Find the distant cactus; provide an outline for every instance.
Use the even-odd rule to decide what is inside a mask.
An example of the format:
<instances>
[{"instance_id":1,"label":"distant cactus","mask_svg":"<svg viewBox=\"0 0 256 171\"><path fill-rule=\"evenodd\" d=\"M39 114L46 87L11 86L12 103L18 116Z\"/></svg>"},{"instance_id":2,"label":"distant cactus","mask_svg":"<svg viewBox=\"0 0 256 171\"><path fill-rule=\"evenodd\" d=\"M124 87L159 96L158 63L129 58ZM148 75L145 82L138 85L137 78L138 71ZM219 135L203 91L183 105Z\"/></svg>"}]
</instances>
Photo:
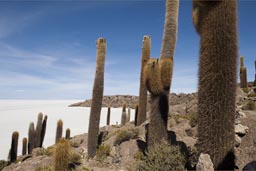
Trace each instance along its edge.
<instances>
[{"instance_id":1,"label":"distant cactus","mask_svg":"<svg viewBox=\"0 0 256 171\"><path fill-rule=\"evenodd\" d=\"M63 127L63 123L61 119L60 120L59 119L57 123L56 134L55 143L57 144L60 138L62 138Z\"/></svg>"},{"instance_id":2,"label":"distant cactus","mask_svg":"<svg viewBox=\"0 0 256 171\"><path fill-rule=\"evenodd\" d=\"M247 88L248 87L247 84L247 73L246 68L244 64L244 57L240 57L240 84L241 88Z\"/></svg>"},{"instance_id":3,"label":"distant cactus","mask_svg":"<svg viewBox=\"0 0 256 171\"><path fill-rule=\"evenodd\" d=\"M66 140L61 138L57 144L56 145L54 153L54 154L53 171L66 171L68 170L68 166L70 161L71 153L71 148L69 142Z\"/></svg>"},{"instance_id":4,"label":"distant cactus","mask_svg":"<svg viewBox=\"0 0 256 171\"><path fill-rule=\"evenodd\" d=\"M135 107L135 116L134 120L135 118L134 122L135 126L138 126L138 122L137 124L138 120L137 122L138 118L138 114L139 106L138 103Z\"/></svg>"},{"instance_id":5,"label":"distant cactus","mask_svg":"<svg viewBox=\"0 0 256 171\"><path fill-rule=\"evenodd\" d=\"M126 114L126 104L124 103L123 105L121 119L121 124L122 126L126 124L127 117Z\"/></svg>"},{"instance_id":6,"label":"distant cactus","mask_svg":"<svg viewBox=\"0 0 256 171\"><path fill-rule=\"evenodd\" d=\"M209 154L213 162L215 170L234 170L234 137L235 105L237 82L237 67L238 51L237 28L237 1L233 0L205 1L193 0L193 19L196 30L200 36L200 55L199 78L198 103L198 149L200 153Z\"/></svg>"},{"instance_id":7,"label":"distant cactus","mask_svg":"<svg viewBox=\"0 0 256 171\"><path fill-rule=\"evenodd\" d=\"M110 125L110 119L111 113L111 109L112 108L108 107L107 116L107 125Z\"/></svg>"},{"instance_id":8,"label":"distant cactus","mask_svg":"<svg viewBox=\"0 0 256 171\"><path fill-rule=\"evenodd\" d=\"M35 143L35 148L40 147L41 138L42 126L43 118L43 114L41 113L39 113L38 116L36 128L36 132Z\"/></svg>"},{"instance_id":9,"label":"distant cactus","mask_svg":"<svg viewBox=\"0 0 256 171\"><path fill-rule=\"evenodd\" d=\"M13 131L11 144L10 155L10 161L11 163L16 161L17 157L18 145L19 134L16 130L14 133Z\"/></svg>"},{"instance_id":10,"label":"distant cactus","mask_svg":"<svg viewBox=\"0 0 256 171\"><path fill-rule=\"evenodd\" d=\"M27 153L27 138L23 138L22 143L22 155L26 155Z\"/></svg>"},{"instance_id":11,"label":"distant cactus","mask_svg":"<svg viewBox=\"0 0 256 171\"><path fill-rule=\"evenodd\" d=\"M100 118L102 103L104 87L104 70L106 51L106 40L103 38L99 38L96 43L97 47L96 68L92 97L92 101L90 115L89 123L88 136L88 144L87 148L88 152L88 156L89 158L93 158L96 154L96 150L98 145L97 142L98 142L99 126Z\"/></svg>"},{"instance_id":12,"label":"distant cactus","mask_svg":"<svg viewBox=\"0 0 256 171\"><path fill-rule=\"evenodd\" d=\"M131 109L129 107L128 110L126 118L126 123L129 122L130 122Z\"/></svg>"},{"instance_id":13,"label":"distant cactus","mask_svg":"<svg viewBox=\"0 0 256 171\"><path fill-rule=\"evenodd\" d=\"M139 124L139 125L145 121L146 120L146 116L147 100L147 89L144 80L143 76L144 68L150 58L151 43L151 39L150 36L144 36L143 39L142 51L141 68L140 82L139 99L139 104L141 107L139 108L138 115L138 119L137 124Z\"/></svg>"},{"instance_id":14,"label":"distant cactus","mask_svg":"<svg viewBox=\"0 0 256 171\"><path fill-rule=\"evenodd\" d=\"M33 149L34 149L35 145L34 147L35 141L35 131L34 124L32 121L29 126L28 137L28 154L31 154Z\"/></svg>"},{"instance_id":15,"label":"distant cactus","mask_svg":"<svg viewBox=\"0 0 256 171\"><path fill-rule=\"evenodd\" d=\"M41 148L43 144L46 131L47 122L47 118L48 118L46 114L44 117L44 119L42 125L42 127L40 139L40 146L39 147Z\"/></svg>"},{"instance_id":16,"label":"distant cactus","mask_svg":"<svg viewBox=\"0 0 256 171\"><path fill-rule=\"evenodd\" d=\"M66 130L66 134L65 139L69 140L70 138L71 131L68 127Z\"/></svg>"}]
</instances>

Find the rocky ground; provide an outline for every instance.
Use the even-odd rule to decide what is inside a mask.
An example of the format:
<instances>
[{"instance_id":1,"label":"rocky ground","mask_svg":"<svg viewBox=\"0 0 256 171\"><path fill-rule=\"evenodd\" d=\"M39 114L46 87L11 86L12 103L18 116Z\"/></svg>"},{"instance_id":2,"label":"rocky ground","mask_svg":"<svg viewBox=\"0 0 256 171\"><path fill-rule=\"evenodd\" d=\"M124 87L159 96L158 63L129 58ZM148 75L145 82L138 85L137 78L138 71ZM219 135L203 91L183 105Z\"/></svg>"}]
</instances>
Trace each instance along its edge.
<instances>
[{"instance_id":1,"label":"rocky ground","mask_svg":"<svg viewBox=\"0 0 256 171\"><path fill-rule=\"evenodd\" d=\"M99 149L95 158L89 160L86 158L87 154L87 134L78 135L69 140L73 153L70 167L73 167L77 171L107 171L132 171L139 154L139 147L142 148L145 141L145 126L144 124L138 127L134 126L133 122L129 122L124 126L116 125L101 127L102 137L102 144ZM170 117L168 123L168 130L173 133L175 138L171 140L177 142L186 153L186 157L190 168L197 168L197 170L205 171L212 170L212 164L208 155L199 155L196 150L195 145L197 138L197 124L196 120L197 102L197 94L193 93L194 94L171 94L170 99ZM237 104L235 128L236 145L235 149L237 170L256 170L256 147L256 121L255 94L251 88L245 94L243 90L238 89L236 102ZM32 155L20 156L17 162L10 165L4 168L3 171L50 171L53 161L53 157L52 150L54 146L46 148L40 148L34 149ZM104 97L104 101L103 106L121 107L124 102L131 107L137 103L138 97L132 96L112 96L108 97ZM90 104L89 100L86 101L76 105L78 106L86 106Z\"/></svg>"}]
</instances>

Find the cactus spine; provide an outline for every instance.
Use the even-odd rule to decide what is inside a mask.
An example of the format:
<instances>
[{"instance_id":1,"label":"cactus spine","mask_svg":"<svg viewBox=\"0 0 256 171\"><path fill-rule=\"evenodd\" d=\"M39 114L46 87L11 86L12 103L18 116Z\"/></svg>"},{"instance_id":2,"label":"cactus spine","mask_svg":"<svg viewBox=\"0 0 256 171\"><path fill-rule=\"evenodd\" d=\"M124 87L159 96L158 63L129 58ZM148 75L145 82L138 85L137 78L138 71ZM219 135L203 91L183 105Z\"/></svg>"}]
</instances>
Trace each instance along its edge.
<instances>
[{"instance_id":1,"label":"cactus spine","mask_svg":"<svg viewBox=\"0 0 256 171\"><path fill-rule=\"evenodd\" d=\"M33 149L34 149L35 145L34 147L35 141L35 131L34 124L32 121L29 126L28 137L28 154L31 154Z\"/></svg>"},{"instance_id":2,"label":"cactus spine","mask_svg":"<svg viewBox=\"0 0 256 171\"><path fill-rule=\"evenodd\" d=\"M122 126L126 124L127 117L126 114L126 105L124 102L122 109L121 122L121 124Z\"/></svg>"},{"instance_id":3,"label":"cactus spine","mask_svg":"<svg viewBox=\"0 0 256 171\"><path fill-rule=\"evenodd\" d=\"M107 125L110 125L110 119L111 109L112 108L108 107L107 116Z\"/></svg>"},{"instance_id":4,"label":"cactus spine","mask_svg":"<svg viewBox=\"0 0 256 171\"><path fill-rule=\"evenodd\" d=\"M63 122L60 118L60 121L59 119L57 123L56 134L55 143L56 145L61 137L62 139L63 126Z\"/></svg>"},{"instance_id":5,"label":"cactus spine","mask_svg":"<svg viewBox=\"0 0 256 171\"><path fill-rule=\"evenodd\" d=\"M44 117L44 119L42 124L42 128L40 138L40 146L39 147L41 148L43 144L44 139L46 131L47 122L47 118L48 118L46 114Z\"/></svg>"},{"instance_id":6,"label":"cactus spine","mask_svg":"<svg viewBox=\"0 0 256 171\"><path fill-rule=\"evenodd\" d=\"M246 68L244 64L244 57L240 57L240 84L241 88L247 88L247 73Z\"/></svg>"},{"instance_id":7,"label":"cactus spine","mask_svg":"<svg viewBox=\"0 0 256 171\"><path fill-rule=\"evenodd\" d=\"M54 154L54 158L53 169L55 171L66 171L68 170L68 166L70 159L71 153L71 149L70 145L67 140L61 138L57 144L55 148Z\"/></svg>"},{"instance_id":8,"label":"cactus spine","mask_svg":"<svg viewBox=\"0 0 256 171\"><path fill-rule=\"evenodd\" d=\"M22 143L22 155L26 155L27 153L27 138L23 138Z\"/></svg>"},{"instance_id":9,"label":"cactus spine","mask_svg":"<svg viewBox=\"0 0 256 171\"><path fill-rule=\"evenodd\" d=\"M16 161L17 157L18 145L19 134L16 130L14 133L13 131L11 144L10 155L10 161L11 163Z\"/></svg>"},{"instance_id":10,"label":"cactus spine","mask_svg":"<svg viewBox=\"0 0 256 171\"><path fill-rule=\"evenodd\" d=\"M71 131L68 127L66 130L66 132L65 139L69 140L70 138Z\"/></svg>"},{"instance_id":11,"label":"cactus spine","mask_svg":"<svg viewBox=\"0 0 256 171\"><path fill-rule=\"evenodd\" d=\"M142 51L141 68L140 82L139 99L139 105L140 107L138 113L137 124L139 125L143 123L146 119L146 115L147 111L146 112L147 106L147 91L143 76L144 68L150 58L151 43L151 39L150 36L144 36L142 46Z\"/></svg>"},{"instance_id":12,"label":"cactus spine","mask_svg":"<svg viewBox=\"0 0 256 171\"><path fill-rule=\"evenodd\" d=\"M103 38L99 38L96 43L97 47L96 68L94 83L91 108L90 115L89 125L88 134L88 157L90 158L94 157L96 153L99 130L99 126L101 110L102 102L104 87L104 70L106 51L106 40Z\"/></svg>"},{"instance_id":13,"label":"cactus spine","mask_svg":"<svg viewBox=\"0 0 256 171\"><path fill-rule=\"evenodd\" d=\"M41 137L42 126L43 118L43 114L41 113L39 113L38 116L36 128L36 132L35 143L35 148L39 147L40 145L40 143L41 139L40 141Z\"/></svg>"},{"instance_id":14,"label":"cactus spine","mask_svg":"<svg viewBox=\"0 0 256 171\"><path fill-rule=\"evenodd\" d=\"M234 144L235 99L236 87L237 86L236 79L238 51L237 30L237 0L203 1L193 0L193 19L195 27L200 36L200 55L199 78L198 103L198 149L200 153L205 153L209 154L213 162L215 170L234 170L234 156L233 152Z\"/></svg>"}]
</instances>

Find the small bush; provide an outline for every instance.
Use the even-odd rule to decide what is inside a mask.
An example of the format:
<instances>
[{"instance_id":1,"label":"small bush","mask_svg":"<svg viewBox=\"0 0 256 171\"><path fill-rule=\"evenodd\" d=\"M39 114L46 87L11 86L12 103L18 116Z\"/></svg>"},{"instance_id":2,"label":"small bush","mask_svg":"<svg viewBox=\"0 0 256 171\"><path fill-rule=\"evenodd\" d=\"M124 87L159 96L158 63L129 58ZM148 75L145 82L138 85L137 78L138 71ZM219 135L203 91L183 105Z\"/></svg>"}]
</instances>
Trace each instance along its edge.
<instances>
[{"instance_id":1,"label":"small bush","mask_svg":"<svg viewBox=\"0 0 256 171\"><path fill-rule=\"evenodd\" d=\"M191 113L190 116L190 124L193 128L194 127L197 125L198 121L198 117L197 113Z\"/></svg>"},{"instance_id":2,"label":"small bush","mask_svg":"<svg viewBox=\"0 0 256 171\"><path fill-rule=\"evenodd\" d=\"M82 158L80 154L72 152L70 156L70 162L73 163L81 163L82 162Z\"/></svg>"},{"instance_id":3,"label":"small bush","mask_svg":"<svg viewBox=\"0 0 256 171\"><path fill-rule=\"evenodd\" d=\"M247 88L243 88L241 89L245 92L243 93L248 93L249 91L249 89Z\"/></svg>"},{"instance_id":4,"label":"small bush","mask_svg":"<svg viewBox=\"0 0 256 171\"><path fill-rule=\"evenodd\" d=\"M52 156L54 151L54 147L53 146L46 148L47 149L43 148L38 149L37 153L36 151L36 156L42 156L43 155Z\"/></svg>"},{"instance_id":5,"label":"small bush","mask_svg":"<svg viewBox=\"0 0 256 171\"><path fill-rule=\"evenodd\" d=\"M255 106L256 108L255 103L256 102L250 101L249 101L246 106L247 106L247 109L250 110L255 110Z\"/></svg>"},{"instance_id":6,"label":"small bush","mask_svg":"<svg viewBox=\"0 0 256 171\"><path fill-rule=\"evenodd\" d=\"M6 165L7 167L8 162L3 160L0 160L0 170L2 170Z\"/></svg>"},{"instance_id":7,"label":"small bush","mask_svg":"<svg viewBox=\"0 0 256 171\"><path fill-rule=\"evenodd\" d=\"M175 118L176 123L179 123L179 119L181 118L184 119L189 120L190 125L193 127L197 125L197 116L198 118L197 113L191 113L189 114L184 114L174 115L174 120Z\"/></svg>"},{"instance_id":8,"label":"small bush","mask_svg":"<svg viewBox=\"0 0 256 171\"><path fill-rule=\"evenodd\" d=\"M139 130L136 128L132 129L124 130L117 131L116 139L115 140L114 145L120 145L122 142L127 141L131 139L137 138L139 133Z\"/></svg>"},{"instance_id":9,"label":"small bush","mask_svg":"<svg viewBox=\"0 0 256 171\"><path fill-rule=\"evenodd\" d=\"M179 148L180 147L171 145L165 142L162 142L162 143L153 147L147 152L145 156L142 156L140 160L138 160L134 170L139 171L184 171L185 169L184 164L185 166L185 159L184 157L179 150Z\"/></svg>"},{"instance_id":10,"label":"small bush","mask_svg":"<svg viewBox=\"0 0 256 171\"><path fill-rule=\"evenodd\" d=\"M109 157L110 151L110 146L108 145L100 145L97 150L96 153L96 160L101 161L99 162L103 162L107 157L108 155Z\"/></svg>"},{"instance_id":11,"label":"small bush","mask_svg":"<svg viewBox=\"0 0 256 171\"><path fill-rule=\"evenodd\" d=\"M49 166L40 166L42 167L38 167L34 170L37 171L52 171L51 167Z\"/></svg>"}]
</instances>

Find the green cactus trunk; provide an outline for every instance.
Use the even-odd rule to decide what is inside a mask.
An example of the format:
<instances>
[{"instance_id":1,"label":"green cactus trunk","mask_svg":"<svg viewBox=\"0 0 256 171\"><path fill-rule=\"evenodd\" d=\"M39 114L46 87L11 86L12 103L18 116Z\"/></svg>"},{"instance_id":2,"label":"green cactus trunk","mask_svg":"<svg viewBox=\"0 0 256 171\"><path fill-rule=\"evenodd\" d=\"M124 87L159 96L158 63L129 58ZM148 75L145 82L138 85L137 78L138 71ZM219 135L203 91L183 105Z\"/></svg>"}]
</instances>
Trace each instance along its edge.
<instances>
[{"instance_id":1,"label":"green cactus trunk","mask_svg":"<svg viewBox=\"0 0 256 171\"><path fill-rule=\"evenodd\" d=\"M32 121L29 126L28 137L28 154L31 154L33 149L34 149L35 145L34 147L35 141L35 131L34 124Z\"/></svg>"},{"instance_id":2,"label":"green cactus trunk","mask_svg":"<svg viewBox=\"0 0 256 171\"><path fill-rule=\"evenodd\" d=\"M42 126L43 118L43 114L41 113L39 113L38 116L36 128L36 132L35 143L35 148L40 147L41 138Z\"/></svg>"},{"instance_id":3,"label":"green cactus trunk","mask_svg":"<svg viewBox=\"0 0 256 171\"><path fill-rule=\"evenodd\" d=\"M14 133L13 131L11 144L10 155L10 161L11 163L16 161L17 159L18 144L19 134L16 130Z\"/></svg>"},{"instance_id":4,"label":"green cactus trunk","mask_svg":"<svg viewBox=\"0 0 256 171\"><path fill-rule=\"evenodd\" d=\"M88 132L88 157L91 158L95 156L96 155L96 151L98 144L99 125L101 112L103 95L104 87L104 70L106 51L106 40L103 38L99 38L97 41L97 50L96 65L96 69L94 83L91 108L90 115L89 127Z\"/></svg>"},{"instance_id":5,"label":"green cactus trunk","mask_svg":"<svg viewBox=\"0 0 256 171\"><path fill-rule=\"evenodd\" d=\"M70 139L71 131L68 127L66 130L66 132L65 139L69 140Z\"/></svg>"},{"instance_id":6,"label":"green cactus trunk","mask_svg":"<svg viewBox=\"0 0 256 171\"><path fill-rule=\"evenodd\" d=\"M70 161L71 153L71 148L67 140L63 139L60 139L56 146L54 154L53 171L68 171L68 165Z\"/></svg>"},{"instance_id":7,"label":"green cactus trunk","mask_svg":"<svg viewBox=\"0 0 256 171\"><path fill-rule=\"evenodd\" d=\"M243 88L247 88L248 87L247 82L247 73L246 68L244 64L244 57L240 57L240 87Z\"/></svg>"},{"instance_id":8,"label":"green cactus trunk","mask_svg":"<svg viewBox=\"0 0 256 171\"><path fill-rule=\"evenodd\" d=\"M199 78L198 103L198 148L199 152L209 154L216 170L234 170L234 156L233 152L235 135L234 131L235 111L235 106L236 88L237 84L236 80L238 52L237 29L237 0L203 1L193 0L193 19L195 27L200 36L200 55Z\"/></svg>"},{"instance_id":9,"label":"green cactus trunk","mask_svg":"<svg viewBox=\"0 0 256 171\"><path fill-rule=\"evenodd\" d=\"M40 139L40 146L38 147L42 148L43 144L46 131L47 121L47 117L48 119L47 115L45 115L42 125L42 127Z\"/></svg>"},{"instance_id":10,"label":"green cactus trunk","mask_svg":"<svg viewBox=\"0 0 256 171\"><path fill-rule=\"evenodd\" d=\"M111 109L112 108L108 107L107 116L107 125L110 125L110 121Z\"/></svg>"},{"instance_id":11,"label":"green cactus trunk","mask_svg":"<svg viewBox=\"0 0 256 171\"><path fill-rule=\"evenodd\" d=\"M125 125L127 120L126 109L126 104L123 104L122 112L121 119L121 125L124 126Z\"/></svg>"},{"instance_id":12,"label":"green cactus trunk","mask_svg":"<svg viewBox=\"0 0 256 171\"><path fill-rule=\"evenodd\" d=\"M22 155L26 155L27 153L27 138L23 138L22 143Z\"/></svg>"},{"instance_id":13,"label":"green cactus trunk","mask_svg":"<svg viewBox=\"0 0 256 171\"><path fill-rule=\"evenodd\" d=\"M63 126L63 121L60 119L59 121L58 119L56 131L55 143L56 145L61 138L62 138Z\"/></svg>"},{"instance_id":14,"label":"green cactus trunk","mask_svg":"<svg viewBox=\"0 0 256 171\"><path fill-rule=\"evenodd\" d=\"M143 123L146 119L147 107L147 93L146 84L145 86L143 75L144 67L147 63L150 58L151 43L151 39L150 36L144 36L143 40L142 51L141 68L140 82L139 99L139 105L140 107L138 113L137 124L139 125Z\"/></svg>"}]
</instances>

